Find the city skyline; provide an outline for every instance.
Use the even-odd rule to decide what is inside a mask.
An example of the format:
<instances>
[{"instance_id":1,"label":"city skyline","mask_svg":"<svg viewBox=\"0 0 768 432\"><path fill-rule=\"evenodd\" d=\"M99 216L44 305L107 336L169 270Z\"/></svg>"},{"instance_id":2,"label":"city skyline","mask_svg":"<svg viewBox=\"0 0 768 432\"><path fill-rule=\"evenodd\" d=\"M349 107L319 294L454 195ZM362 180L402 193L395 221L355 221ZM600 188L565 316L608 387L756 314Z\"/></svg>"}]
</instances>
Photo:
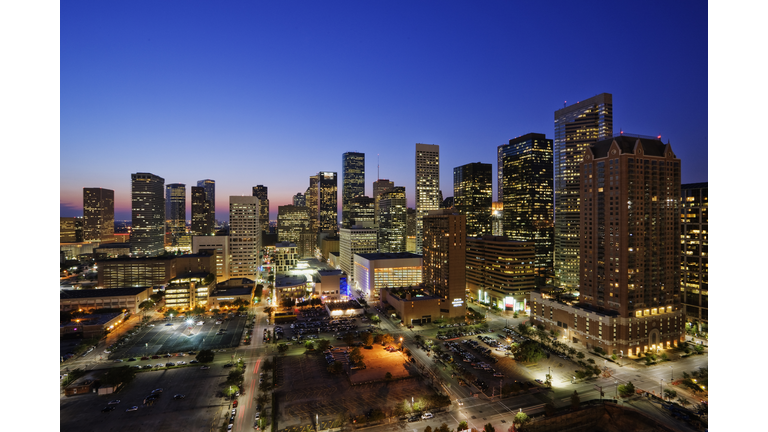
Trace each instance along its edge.
<instances>
[{"instance_id":1,"label":"city skyline","mask_svg":"<svg viewBox=\"0 0 768 432\"><path fill-rule=\"evenodd\" d=\"M130 173L150 171L172 183L192 185L204 177L217 182L216 219L227 220L229 196L248 196L253 185L262 184L270 188L270 219L275 221L278 206L291 204L291 196L306 190L306 178L322 171L342 173L341 155L347 151L367 154L365 194L372 197L372 182L381 177L406 186L415 184L412 156L415 143L431 143L441 146L441 189L445 198L451 195L453 168L475 162L496 164L496 147L529 132L554 137L554 111L604 92L614 95L614 132L660 136L674 146L682 162L682 183L707 182L707 5L671 5L591 7L565 6L552 15L541 6L493 4L481 8L452 3L408 5L407 14L374 5L310 5L290 13L281 5L204 6L186 8L179 20L175 3L152 5L153 14L144 14L142 7L101 4L93 5L63 4L61 10L61 105L60 216L82 216L82 189L96 187L115 190L115 220L130 220ZM627 32L614 32L602 39L604 57L597 64L595 57L551 49L575 33L573 22L620 22ZM98 146L111 161L81 170L77 158ZM243 171L226 167L226 157L233 154L256 169ZM414 189L406 187L408 207L415 208ZM526 17L546 17L546 31L536 31L543 25ZM520 62L546 65L541 67L515 68ZM633 34L633 26L645 29L642 39ZM376 15L375 23L363 18Z\"/></svg>"}]
</instances>

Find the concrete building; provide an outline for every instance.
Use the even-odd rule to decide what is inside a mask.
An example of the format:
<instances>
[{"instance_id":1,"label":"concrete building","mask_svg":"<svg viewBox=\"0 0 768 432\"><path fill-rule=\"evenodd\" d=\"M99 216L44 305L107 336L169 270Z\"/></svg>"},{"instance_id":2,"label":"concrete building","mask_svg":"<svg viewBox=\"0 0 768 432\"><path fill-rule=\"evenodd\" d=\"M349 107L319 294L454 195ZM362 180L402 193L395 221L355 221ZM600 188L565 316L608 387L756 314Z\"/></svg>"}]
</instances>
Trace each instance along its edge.
<instances>
[{"instance_id":1,"label":"concrete building","mask_svg":"<svg viewBox=\"0 0 768 432\"><path fill-rule=\"evenodd\" d=\"M415 177L416 229L416 253L422 253L423 231L423 219L430 211L434 211L439 209L442 199L440 189L439 160L439 145L423 144L417 143L415 154Z\"/></svg>"},{"instance_id":2,"label":"concrete building","mask_svg":"<svg viewBox=\"0 0 768 432\"><path fill-rule=\"evenodd\" d=\"M244 301L249 305L253 304L256 294L256 286L255 281L247 278L234 278L223 282L217 283L214 290L209 294L208 301L208 309L221 309L225 306L231 306L235 300L240 299Z\"/></svg>"},{"instance_id":3,"label":"concrete building","mask_svg":"<svg viewBox=\"0 0 768 432\"><path fill-rule=\"evenodd\" d=\"M339 233L339 243L340 267L350 278L350 282L354 284L355 281L353 272L354 266L354 255L362 253L373 253L377 252L377 230L373 228L360 228L355 227L351 228L342 228Z\"/></svg>"},{"instance_id":4,"label":"concrete building","mask_svg":"<svg viewBox=\"0 0 768 432\"><path fill-rule=\"evenodd\" d=\"M153 257L164 251L165 215L164 179L151 173L136 173L131 175L132 185L132 212L131 241L132 255L136 257Z\"/></svg>"},{"instance_id":5,"label":"concrete building","mask_svg":"<svg viewBox=\"0 0 768 432\"><path fill-rule=\"evenodd\" d=\"M209 278L210 273L201 272L199 273L186 274L183 276L172 279L165 288L165 306L169 308L174 308L183 310L192 309L198 306L207 307L209 294L216 285L216 278Z\"/></svg>"},{"instance_id":6,"label":"concrete building","mask_svg":"<svg viewBox=\"0 0 768 432\"><path fill-rule=\"evenodd\" d=\"M442 297L430 294L421 287L411 287L407 288L385 288L380 290L381 305L385 306L388 305L393 307L397 316L405 325L424 324L430 323L436 319L449 317L445 311L451 307Z\"/></svg>"},{"instance_id":7,"label":"concrete building","mask_svg":"<svg viewBox=\"0 0 768 432\"><path fill-rule=\"evenodd\" d=\"M330 257L330 253L340 253L340 239L339 235L335 235L331 236L325 236L321 238L320 243L319 250L322 257L327 261Z\"/></svg>"},{"instance_id":8,"label":"concrete building","mask_svg":"<svg viewBox=\"0 0 768 432\"><path fill-rule=\"evenodd\" d=\"M579 289L580 196L579 185L581 160L586 147L600 140L611 138L613 131L612 108L612 94L603 93L556 111L554 115L555 125L554 152L554 179L555 221L554 232L555 246L553 266L556 286L568 289Z\"/></svg>"},{"instance_id":9,"label":"concrete building","mask_svg":"<svg viewBox=\"0 0 768 432\"><path fill-rule=\"evenodd\" d=\"M297 252L297 248L296 244L289 242L280 242L275 245L275 258L273 262L273 267L276 273L283 273L297 266L299 257Z\"/></svg>"},{"instance_id":10,"label":"concrete building","mask_svg":"<svg viewBox=\"0 0 768 432\"><path fill-rule=\"evenodd\" d=\"M166 229L170 239L170 246L179 247L180 239L186 232L186 188L184 184L176 183L165 185L166 191L166 196L165 200L166 208L165 212L166 216Z\"/></svg>"},{"instance_id":11,"label":"concrete building","mask_svg":"<svg viewBox=\"0 0 768 432\"><path fill-rule=\"evenodd\" d=\"M262 232L268 233L270 231L269 224L269 210L268 187L262 185L258 185L253 187L253 196L259 198L260 204L260 210L259 219Z\"/></svg>"},{"instance_id":12,"label":"concrete building","mask_svg":"<svg viewBox=\"0 0 768 432\"><path fill-rule=\"evenodd\" d=\"M300 258L312 257L314 253L316 238L316 233L312 233L310 229L309 208L302 206L286 205L278 207L278 215L277 234L279 242L290 242L296 244L297 248L297 253Z\"/></svg>"},{"instance_id":13,"label":"concrete building","mask_svg":"<svg viewBox=\"0 0 768 432\"><path fill-rule=\"evenodd\" d=\"M695 331L699 333L708 333L708 183L694 183L681 185L681 284L682 302L685 308L686 319L688 323L695 327Z\"/></svg>"},{"instance_id":14,"label":"concrete building","mask_svg":"<svg viewBox=\"0 0 768 432\"><path fill-rule=\"evenodd\" d=\"M319 176L317 174L309 177L309 185L305 195L306 206L309 210L310 222L310 231L317 236L319 229L319 197L318 193L319 187Z\"/></svg>"},{"instance_id":15,"label":"concrete building","mask_svg":"<svg viewBox=\"0 0 768 432\"><path fill-rule=\"evenodd\" d=\"M374 220L377 225L380 217L379 203L381 196L381 194L385 192L394 188L394 182L387 179L379 179L373 183L373 193L372 193L374 200Z\"/></svg>"},{"instance_id":16,"label":"concrete building","mask_svg":"<svg viewBox=\"0 0 768 432\"><path fill-rule=\"evenodd\" d=\"M365 154L356 152L347 152L342 155L342 228L349 228L355 224L350 219L348 212L351 200L356 197L365 195Z\"/></svg>"},{"instance_id":17,"label":"concrete building","mask_svg":"<svg viewBox=\"0 0 768 432\"><path fill-rule=\"evenodd\" d=\"M406 252L406 238L407 208L405 188L400 186L384 191L380 196L379 206L380 210L378 224L378 246L379 252L386 253Z\"/></svg>"},{"instance_id":18,"label":"concrete building","mask_svg":"<svg viewBox=\"0 0 768 432\"><path fill-rule=\"evenodd\" d=\"M84 238L83 223L83 218L77 217L60 217L60 243L82 243Z\"/></svg>"},{"instance_id":19,"label":"concrete building","mask_svg":"<svg viewBox=\"0 0 768 432\"><path fill-rule=\"evenodd\" d=\"M217 282L222 282L230 279L229 270L230 265L229 240L229 236L192 236L192 250L194 254L205 254L212 255L215 263L215 271L211 271L216 275Z\"/></svg>"},{"instance_id":20,"label":"concrete building","mask_svg":"<svg viewBox=\"0 0 768 432\"><path fill-rule=\"evenodd\" d=\"M80 256L86 255L93 254L96 248L100 247L100 243L60 243L60 252L63 253L66 260L76 260Z\"/></svg>"},{"instance_id":21,"label":"concrete building","mask_svg":"<svg viewBox=\"0 0 768 432\"><path fill-rule=\"evenodd\" d=\"M421 255L405 252L397 253L359 253L354 255L354 270L355 276L354 288L361 291L366 298L377 299L381 288L387 288L416 286L422 284L423 259Z\"/></svg>"},{"instance_id":22,"label":"concrete building","mask_svg":"<svg viewBox=\"0 0 768 432\"><path fill-rule=\"evenodd\" d=\"M98 260L116 258L123 256L124 257L128 257L130 254L130 245L126 243L108 243L104 244L101 244L93 248L94 257Z\"/></svg>"},{"instance_id":23,"label":"concrete building","mask_svg":"<svg viewBox=\"0 0 768 432\"><path fill-rule=\"evenodd\" d=\"M261 242L262 232L260 224L260 203L258 197L248 196L230 196L230 231L229 238L230 266L229 273L231 278L244 278L255 279L259 276Z\"/></svg>"},{"instance_id":24,"label":"concrete building","mask_svg":"<svg viewBox=\"0 0 768 432\"><path fill-rule=\"evenodd\" d=\"M372 228L376 225L375 216L375 199L365 196L358 196L349 200L347 207L347 223L350 225L346 228L350 228L354 226L368 228Z\"/></svg>"},{"instance_id":25,"label":"concrete building","mask_svg":"<svg viewBox=\"0 0 768 432\"><path fill-rule=\"evenodd\" d=\"M293 206L300 207L306 207L306 199L305 195L300 192L298 193L292 197Z\"/></svg>"},{"instance_id":26,"label":"concrete building","mask_svg":"<svg viewBox=\"0 0 768 432\"><path fill-rule=\"evenodd\" d=\"M197 234L202 235L215 234L216 219L215 210L216 206L215 191L215 181L211 179L207 179L203 180L199 180L197 183L197 187L202 187L205 191L205 199L209 202L210 214L211 229L210 233Z\"/></svg>"},{"instance_id":27,"label":"concrete building","mask_svg":"<svg viewBox=\"0 0 768 432\"><path fill-rule=\"evenodd\" d=\"M651 137L631 137L623 135L594 143L586 148L581 166L581 202L580 287L578 304L564 304L542 294L532 293L532 323L563 332L564 337L589 347L599 346L609 353L636 355L647 351L658 352L676 345L683 339L685 317L680 298L680 162L673 152L671 146Z\"/></svg>"},{"instance_id":28,"label":"concrete building","mask_svg":"<svg viewBox=\"0 0 768 432\"><path fill-rule=\"evenodd\" d=\"M453 171L453 205L445 203L444 208L454 207L461 214L465 215L467 220L466 227L467 236L473 237L491 234L492 185L493 181L492 164L477 162L455 167Z\"/></svg>"},{"instance_id":29,"label":"concrete building","mask_svg":"<svg viewBox=\"0 0 768 432\"><path fill-rule=\"evenodd\" d=\"M98 262L98 287L107 288L145 287L160 286L167 284L171 279L190 273L214 273L215 269L214 257L206 254L187 254L189 255L134 258L122 258L108 259Z\"/></svg>"},{"instance_id":30,"label":"concrete building","mask_svg":"<svg viewBox=\"0 0 768 432\"><path fill-rule=\"evenodd\" d=\"M109 242L114 241L114 191L109 189L99 188L83 188L83 241L90 241Z\"/></svg>"},{"instance_id":31,"label":"concrete building","mask_svg":"<svg viewBox=\"0 0 768 432\"><path fill-rule=\"evenodd\" d=\"M517 311L521 312L527 310L529 294L537 287L535 281L535 242L526 242L514 241L502 236L488 236L478 237L468 237L466 255L466 284L472 298L482 304L495 307L504 310Z\"/></svg>"},{"instance_id":32,"label":"concrete building","mask_svg":"<svg viewBox=\"0 0 768 432\"><path fill-rule=\"evenodd\" d=\"M340 270L318 270L316 275L317 281L314 288L314 294L320 297L324 302L331 301L338 301L345 300L350 298L350 292L347 274Z\"/></svg>"},{"instance_id":33,"label":"concrete building","mask_svg":"<svg viewBox=\"0 0 768 432\"><path fill-rule=\"evenodd\" d=\"M81 309L87 312L92 310L103 309L124 309L132 314L136 314L140 312L139 305L150 297L154 293L152 287L138 287L134 288L93 289L89 290L60 290L60 311L72 311Z\"/></svg>"},{"instance_id":34,"label":"concrete building","mask_svg":"<svg viewBox=\"0 0 768 432\"><path fill-rule=\"evenodd\" d=\"M466 310L466 266L466 235L465 231L466 217L449 209L445 209L431 212L424 217L423 278L425 287L444 300L441 304L441 315L450 318L464 317Z\"/></svg>"}]
</instances>

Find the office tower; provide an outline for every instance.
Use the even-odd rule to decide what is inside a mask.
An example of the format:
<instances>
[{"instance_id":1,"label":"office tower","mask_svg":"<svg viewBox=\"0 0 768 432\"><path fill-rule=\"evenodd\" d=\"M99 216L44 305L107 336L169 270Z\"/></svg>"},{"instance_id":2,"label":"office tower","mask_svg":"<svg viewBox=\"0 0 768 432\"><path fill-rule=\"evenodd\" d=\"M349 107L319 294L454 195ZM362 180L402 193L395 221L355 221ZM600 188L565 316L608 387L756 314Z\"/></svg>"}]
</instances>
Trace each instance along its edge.
<instances>
[{"instance_id":1,"label":"office tower","mask_svg":"<svg viewBox=\"0 0 768 432\"><path fill-rule=\"evenodd\" d=\"M215 232L216 221L215 208L216 201L215 198L215 181L210 179L203 180L199 180L197 183L197 187L204 187L206 194L206 196L210 203L210 210L211 214L210 219L212 222L212 232L216 233Z\"/></svg>"},{"instance_id":2,"label":"office tower","mask_svg":"<svg viewBox=\"0 0 768 432\"><path fill-rule=\"evenodd\" d=\"M552 140L546 138L544 134L530 133L523 136L510 140L508 145L501 147L499 151L502 155L502 174L504 235L512 240L523 241L533 241L536 246L536 272L538 285L544 285L547 277L553 273L554 232L553 209L553 163Z\"/></svg>"},{"instance_id":3,"label":"office tower","mask_svg":"<svg viewBox=\"0 0 768 432\"><path fill-rule=\"evenodd\" d=\"M440 190L439 165L439 146L435 145L416 143L415 174L416 183L415 191L416 195L415 199L417 215L416 218L416 247L417 253L421 253L422 249L423 227L423 218L427 215L429 211L438 210L442 199Z\"/></svg>"},{"instance_id":4,"label":"office tower","mask_svg":"<svg viewBox=\"0 0 768 432\"><path fill-rule=\"evenodd\" d=\"M514 241L502 236L488 236L478 237L467 237L466 268L467 287L472 297L482 304L494 306L502 310L522 311L526 309L528 296L532 290L536 288L534 267L535 255L535 246L533 241Z\"/></svg>"},{"instance_id":5,"label":"office tower","mask_svg":"<svg viewBox=\"0 0 768 432\"><path fill-rule=\"evenodd\" d=\"M342 228L339 232L339 266L348 276L350 283L354 282L354 255L362 253L377 253L377 232L375 228L360 228L354 227L352 228Z\"/></svg>"},{"instance_id":6,"label":"office tower","mask_svg":"<svg viewBox=\"0 0 768 432\"><path fill-rule=\"evenodd\" d=\"M352 226L347 213L350 201L354 198L365 194L365 153L347 152L342 155L342 227L348 228Z\"/></svg>"},{"instance_id":7,"label":"office tower","mask_svg":"<svg viewBox=\"0 0 768 432\"><path fill-rule=\"evenodd\" d=\"M406 215L407 207L405 191L405 187L397 186L387 191L383 192L379 201L380 211L380 217L378 225L379 239L379 252L384 253L393 253L406 252Z\"/></svg>"},{"instance_id":8,"label":"office tower","mask_svg":"<svg viewBox=\"0 0 768 432\"><path fill-rule=\"evenodd\" d=\"M230 263L229 242L229 236L204 235L204 236L193 235L192 240L192 252L195 254L202 254L206 253L210 255L214 256L215 268L215 273L217 282L222 282L230 279L229 274ZM194 186L192 189L196 189Z\"/></svg>"},{"instance_id":9,"label":"office tower","mask_svg":"<svg viewBox=\"0 0 768 432\"><path fill-rule=\"evenodd\" d=\"M329 231L338 232L338 210L337 203L338 199L337 188L337 172L318 172L318 192L317 196L318 200L318 231Z\"/></svg>"},{"instance_id":10,"label":"office tower","mask_svg":"<svg viewBox=\"0 0 768 432\"><path fill-rule=\"evenodd\" d=\"M681 290L687 322L699 333L708 333L708 183L699 183L681 185L681 206L680 210L681 230Z\"/></svg>"},{"instance_id":11,"label":"office tower","mask_svg":"<svg viewBox=\"0 0 768 432\"><path fill-rule=\"evenodd\" d=\"M416 210L412 208L407 208L406 213L406 252L416 252Z\"/></svg>"},{"instance_id":12,"label":"office tower","mask_svg":"<svg viewBox=\"0 0 768 432\"><path fill-rule=\"evenodd\" d=\"M453 201L443 203L443 208L455 207L458 212L466 216L466 236L473 237L491 234L492 183L493 179L491 164L477 162L455 167L453 171L453 200L449 197L445 201Z\"/></svg>"},{"instance_id":13,"label":"office tower","mask_svg":"<svg viewBox=\"0 0 768 432\"><path fill-rule=\"evenodd\" d=\"M376 223L374 215L374 199L366 196L358 196L351 199L348 205L348 222L352 228L352 226L369 228L375 227Z\"/></svg>"},{"instance_id":14,"label":"office tower","mask_svg":"<svg viewBox=\"0 0 768 432\"><path fill-rule=\"evenodd\" d=\"M554 176L555 224L554 231L555 241L554 262L555 284L561 288L576 289L579 285L579 238L580 234L579 179L579 164L587 146L601 140L610 138L613 132L612 109L612 94L604 93L559 110L555 111L554 166Z\"/></svg>"},{"instance_id":15,"label":"office tower","mask_svg":"<svg viewBox=\"0 0 768 432\"><path fill-rule=\"evenodd\" d=\"M379 179L373 183L373 193L375 213L374 216L375 223L378 224L380 211L379 208L379 201L382 193L393 188L395 183L386 179Z\"/></svg>"},{"instance_id":16,"label":"office tower","mask_svg":"<svg viewBox=\"0 0 768 432\"><path fill-rule=\"evenodd\" d=\"M60 243L78 243L84 241L83 218L75 217L60 217Z\"/></svg>"},{"instance_id":17,"label":"office tower","mask_svg":"<svg viewBox=\"0 0 768 432\"><path fill-rule=\"evenodd\" d=\"M269 206L268 191L268 187L262 185L258 185L253 187L253 196L259 198L260 202L260 222L261 230L268 234L270 230L269 227Z\"/></svg>"},{"instance_id":18,"label":"office tower","mask_svg":"<svg viewBox=\"0 0 768 432\"><path fill-rule=\"evenodd\" d=\"M309 210L310 220L310 231L315 234L317 234L319 230L318 215L319 215L318 208L318 197L319 179L319 175L315 175L309 177L309 186L305 194L306 200L306 205Z\"/></svg>"},{"instance_id":19,"label":"office tower","mask_svg":"<svg viewBox=\"0 0 768 432\"><path fill-rule=\"evenodd\" d=\"M191 210L192 214L191 229L191 234L194 236L199 236L214 235L214 223L210 209L211 204L204 187L191 187Z\"/></svg>"},{"instance_id":20,"label":"office tower","mask_svg":"<svg viewBox=\"0 0 768 432\"><path fill-rule=\"evenodd\" d=\"M292 200L294 206L303 207L307 206L306 205L306 197L300 192L295 195L294 195Z\"/></svg>"},{"instance_id":21,"label":"office tower","mask_svg":"<svg viewBox=\"0 0 768 432\"><path fill-rule=\"evenodd\" d=\"M260 256L262 231L260 225L259 198L251 196L230 196L230 231L229 236L230 242L229 246L230 254L230 269L229 273L231 278L243 278L254 279L258 276L261 263Z\"/></svg>"},{"instance_id":22,"label":"office tower","mask_svg":"<svg viewBox=\"0 0 768 432\"><path fill-rule=\"evenodd\" d=\"M309 213L309 208L302 206L286 205L284 206L278 206L278 216L277 233L279 242L288 242L296 244L299 258L305 258L313 256L316 234L312 233L309 228L310 224Z\"/></svg>"},{"instance_id":23,"label":"office tower","mask_svg":"<svg viewBox=\"0 0 768 432\"><path fill-rule=\"evenodd\" d=\"M83 237L84 241L94 241L107 242L114 241L114 190L99 188L83 188Z\"/></svg>"},{"instance_id":24,"label":"office tower","mask_svg":"<svg viewBox=\"0 0 768 432\"><path fill-rule=\"evenodd\" d=\"M427 288L431 289L434 295L440 296L443 300L441 306L441 311L448 318L464 317L466 310L465 300L466 278L466 217L451 209L430 211L423 219L423 280Z\"/></svg>"},{"instance_id":25,"label":"office tower","mask_svg":"<svg viewBox=\"0 0 768 432\"><path fill-rule=\"evenodd\" d=\"M492 235L497 236L504 236L503 221L503 202L493 202L492 205L491 226L492 224Z\"/></svg>"},{"instance_id":26,"label":"office tower","mask_svg":"<svg viewBox=\"0 0 768 432\"><path fill-rule=\"evenodd\" d=\"M165 215L164 179L151 173L137 173L131 174L132 186L132 224L130 241L131 245L131 252L134 257L153 257L164 251Z\"/></svg>"},{"instance_id":27,"label":"office tower","mask_svg":"<svg viewBox=\"0 0 768 432\"><path fill-rule=\"evenodd\" d=\"M440 205L440 209L455 209L455 198L453 197L448 197L444 199L441 199Z\"/></svg>"},{"instance_id":28,"label":"office tower","mask_svg":"<svg viewBox=\"0 0 768 432\"><path fill-rule=\"evenodd\" d=\"M186 233L186 189L184 184L175 183L166 185L166 228L170 236L172 246L178 246L180 238Z\"/></svg>"}]
</instances>

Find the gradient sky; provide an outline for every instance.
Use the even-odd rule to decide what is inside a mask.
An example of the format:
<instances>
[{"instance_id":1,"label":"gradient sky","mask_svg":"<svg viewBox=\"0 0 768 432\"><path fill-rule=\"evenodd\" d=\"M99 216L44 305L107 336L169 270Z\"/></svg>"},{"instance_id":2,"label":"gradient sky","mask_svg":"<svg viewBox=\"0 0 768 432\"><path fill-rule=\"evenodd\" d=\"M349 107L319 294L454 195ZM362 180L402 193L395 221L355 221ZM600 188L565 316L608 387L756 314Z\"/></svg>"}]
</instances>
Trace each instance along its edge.
<instances>
[{"instance_id":1,"label":"gradient sky","mask_svg":"<svg viewBox=\"0 0 768 432\"><path fill-rule=\"evenodd\" d=\"M554 139L554 111L603 92L613 94L614 132L661 136L681 159L683 183L707 182L708 147L707 2L670 2L447 2L202 2L108 2L61 2L60 137L60 216L82 216L82 187L102 187L115 190L116 219L130 219L130 174L149 171L171 183L186 183L188 208L191 186L208 177L217 181L217 219L227 220L229 195L250 195L252 185L268 186L272 219L276 219L277 206L291 203L291 196L308 188L308 177L320 171L338 171L341 195L341 156L346 151L366 153L366 193L370 196L380 154L380 176L406 188L409 206L414 207L415 142L441 145L441 188L445 197L452 196L453 168L474 161L496 164L496 147L512 138L534 131Z\"/></svg>"}]
</instances>

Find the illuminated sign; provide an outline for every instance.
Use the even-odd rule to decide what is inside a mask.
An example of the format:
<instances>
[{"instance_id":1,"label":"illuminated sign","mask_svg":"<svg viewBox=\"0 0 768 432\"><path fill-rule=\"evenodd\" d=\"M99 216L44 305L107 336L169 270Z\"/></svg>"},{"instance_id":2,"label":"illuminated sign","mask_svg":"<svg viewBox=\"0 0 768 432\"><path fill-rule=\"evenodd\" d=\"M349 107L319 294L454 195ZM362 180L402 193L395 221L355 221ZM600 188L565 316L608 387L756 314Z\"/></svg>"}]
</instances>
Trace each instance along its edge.
<instances>
[{"instance_id":1,"label":"illuminated sign","mask_svg":"<svg viewBox=\"0 0 768 432\"><path fill-rule=\"evenodd\" d=\"M452 306L455 307L461 307L463 304L463 299L459 298L455 298L452 303Z\"/></svg>"}]
</instances>

